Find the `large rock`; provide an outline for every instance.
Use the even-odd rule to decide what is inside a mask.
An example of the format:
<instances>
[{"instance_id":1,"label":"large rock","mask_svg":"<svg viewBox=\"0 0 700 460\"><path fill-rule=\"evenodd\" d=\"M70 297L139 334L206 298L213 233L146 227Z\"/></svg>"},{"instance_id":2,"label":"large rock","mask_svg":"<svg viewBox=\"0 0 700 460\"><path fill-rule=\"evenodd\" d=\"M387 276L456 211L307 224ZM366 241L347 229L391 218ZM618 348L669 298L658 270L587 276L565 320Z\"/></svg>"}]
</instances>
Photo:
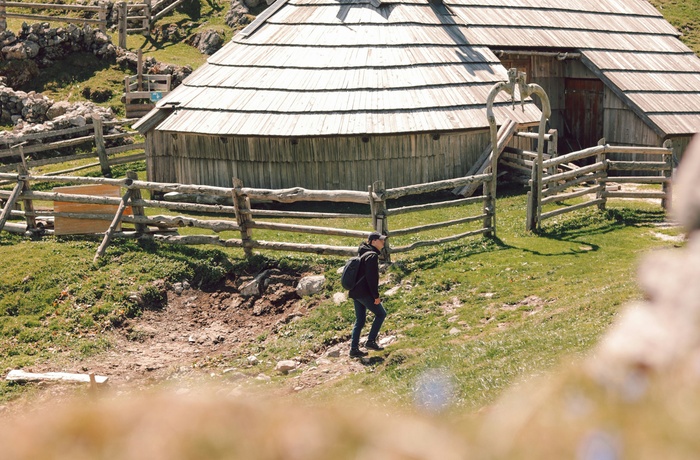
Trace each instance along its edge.
<instances>
[{"instance_id":1,"label":"large rock","mask_svg":"<svg viewBox=\"0 0 700 460\"><path fill-rule=\"evenodd\" d=\"M296 291L299 297L303 297L313 295L321 291L325 282L325 276L321 275L315 275L302 278L299 282L296 288Z\"/></svg>"},{"instance_id":2,"label":"large rock","mask_svg":"<svg viewBox=\"0 0 700 460\"><path fill-rule=\"evenodd\" d=\"M67 112L71 106L71 103L64 101L60 101L53 104L47 111L46 115L49 120L52 120L67 113Z\"/></svg>"}]
</instances>

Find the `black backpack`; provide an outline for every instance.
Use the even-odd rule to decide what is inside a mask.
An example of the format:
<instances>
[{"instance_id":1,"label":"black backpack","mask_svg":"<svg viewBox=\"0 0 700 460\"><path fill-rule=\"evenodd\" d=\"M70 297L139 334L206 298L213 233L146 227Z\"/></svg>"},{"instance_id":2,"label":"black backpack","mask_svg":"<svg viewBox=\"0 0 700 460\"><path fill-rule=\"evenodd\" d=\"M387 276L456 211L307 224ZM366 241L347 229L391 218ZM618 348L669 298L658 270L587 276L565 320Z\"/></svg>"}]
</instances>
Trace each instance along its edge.
<instances>
[{"instance_id":1,"label":"black backpack","mask_svg":"<svg viewBox=\"0 0 700 460\"><path fill-rule=\"evenodd\" d=\"M350 290L357 286L362 279L364 279L364 274L358 279L359 272L361 271L363 263L367 254L371 254L371 252L367 252L360 256L356 256L349 259L344 266L341 277L341 284L344 289Z\"/></svg>"}]
</instances>

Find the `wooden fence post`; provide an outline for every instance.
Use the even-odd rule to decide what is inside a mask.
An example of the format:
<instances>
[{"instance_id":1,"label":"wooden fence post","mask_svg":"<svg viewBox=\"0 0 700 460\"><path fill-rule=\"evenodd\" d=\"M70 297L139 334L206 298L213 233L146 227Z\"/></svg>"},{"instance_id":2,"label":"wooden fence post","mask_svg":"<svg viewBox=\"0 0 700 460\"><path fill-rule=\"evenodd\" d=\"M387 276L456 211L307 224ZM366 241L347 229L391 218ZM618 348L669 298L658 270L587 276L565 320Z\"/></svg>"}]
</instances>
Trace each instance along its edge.
<instances>
[{"instance_id":1,"label":"wooden fence post","mask_svg":"<svg viewBox=\"0 0 700 460\"><path fill-rule=\"evenodd\" d=\"M5 6L6 0L0 0L0 32L4 32L7 28L6 6L6 4Z\"/></svg>"},{"instance_id":2,"label":"wooden fence post","mask_svg":"<svg viewBox=\"0 0 700 460\"><path fill-rule=\"evenodd\" d=\"M36 222L36 218L34 215L34 208L33 203L31 199L24 199L23 202L23 209L25 213L25 217L27 225L27 230L33 237L36 233L37 227ZM18 165L18 170L20 177L29 175L25 165ZM31 190L29 183L26 179L21 181L23 185L22 192L30 192Z\"/></svg>"},{"instance_id":3,"label":"wooden fence post","mask_svg":"<svg viewBox=\"0 0 700 460\"><path fill-rule=\"evenodd\" d=\"M107 28L107 3L103 1L99 1L98 5L100 9L98 13L98 19L100 22L99 26L99 30L103 32L106 32Z\"/></svg>"},{"instance_id":4,"label":"wooden fence post","mask_svg":"<svg viewBox=\"0 0 700 460\"><path fill-rule=\"evenodd\" d=\"M106 178L111 178L112 176L103 135L103 126L102 121L99 115L95 114L92 116L94 131L95 143L97 154L101 167L102 175Z\"/></svg>"},{"instance_id":5,"label":"wooden fence post","mask_svg":"<svg viewBox=\"0 0 700 460\"><path fill-rule=\"evenodd\" d=\"M142 34L147 37L150 36L150 24L152 17L152 11L151 0L144 0L145 8L144 6L143 13L144 18L143 21L143 30Z\"/></svg>"},{"instance_id":6,"label":"wooden fence post","mask_svg":"<svg viewBox=\"0 0 700 460\"><path fill-rule=\"evenodd\" d=\"M132 212L135 217L141 217L145 216L144 207L142 206L132 206ZM142 200L141 189L131 189L131 198L132 202L138 200ZM148 228L146 224L140 223L135 223L135 229L138 234L144 234ZM134 181L138 180L138 174L134 171L127 171L126 177Z\"/></svg>"},{"instance_id":7,"label":"wooden fence post","mask_svg":"<svg viewBox=\"0 0 700 460\"><path fill-rule=\"evenodd\" d=\"M663 172L663 176L668 180L662 184L662 190L666 196L661 200L661 204L664 209L668 211L671 205L671 196L672 192L670 180L672 176L673 170L673 144L672 140L668 139L663 143L663 147L669 149L669 153L663 155L664 161L666 164L666 168Z\"/></svg>"},{"instance_id":8,"label":"wooden fence post","mask_svg":"<svg viewBox=\"0 0 700 460\"><path fill-rule=\"evenodd\" d=\"M370 197L370 201L373 202L372 210L373 228L377 233L388 235L388 226L386 208L385 190L385 185L383 181L379 180L373 183L372 187L373 193ZM388 239L382 252L383 260L387 263L391 263L389 248L390 243ZM373 198L375 194L379 199L378 201Z\"/></svg>"},{"instance_id":9,"label":"wooden fence post","mask_svg":"<svg viewBox=\"0 0 700 460\"><path fill-rule=\"evenodd\" d=\"M0 232L4 227L11 214L11 212L15 205L24 185L22 178L20 176L17 183L13 189L10 196L6 202L0 214Z\"/></svg>"},{"instance_id":10,"label":"wooden fence post","mask_svg":"<svg viewBox=\"0 0 700 460\"><path fill-rule=\"evenodd\" d=\"M607 184L608 171L607 166L607 152L600 152L596 157L596 162L603 163L605 164L605 169L601 170L605 177L601 178L595 180L596 187L602 183ZM596 191L596 200L600 199L604 200L598 205L598 209L603 212L606 208L607 198L606 189ZM604 146L606 142L605 138L601 138L598 143L599 146Z\"/></svg>"},{"instance_id":11,"label":"wooden fence post","mask_svg":"<svg viewBox=\"0 0 700 460\"><path fill-rule=\"evenodd\" d=\"M105 232L104 237L93 259L93 263L97 262L99 258L103 256L110 241L121 221L124 212L131 198L132 190L128 189L121 199L116 213L107 231Z\"/></svg>"},{"instance_id":12,"label":"wooden fence post","mask_svg":"<svg viewBox=\"0 0 700 460\"><path fill-rule=\"evenodd\" d=\"M253 255L251 246L252 234L252 230L247 224L252 221L250 214L246 212L250 210L249 202L246 195L242 193L243 184L242 180L233 177L233 202L235 210L237 223L240 228L242 242L245 256L250 259Z\"/></svg>"},{"instance_id":13,"label":"wooden fence post","mask_svg":"<svg viewBox=\"0 0 700 460\"><path fill-rule=\"evenodd\" d=\"M119 37L119 47L125 49L127 48L127 3L123 1L117 4L118 10Z\"/></svg>"}]
</instances>

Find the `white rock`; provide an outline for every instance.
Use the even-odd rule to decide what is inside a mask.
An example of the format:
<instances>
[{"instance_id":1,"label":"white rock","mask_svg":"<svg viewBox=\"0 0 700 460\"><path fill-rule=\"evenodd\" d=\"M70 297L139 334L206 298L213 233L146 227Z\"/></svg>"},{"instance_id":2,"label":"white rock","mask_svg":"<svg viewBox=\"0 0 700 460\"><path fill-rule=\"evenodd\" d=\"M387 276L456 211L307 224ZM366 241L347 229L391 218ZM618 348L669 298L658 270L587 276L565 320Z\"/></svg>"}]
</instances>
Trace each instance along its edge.
<instances>
[{"instance_id":1,"label":"white rock","mask_svg":"<svg viewBox=\"0 0 700 460\"><path fill-rule=\"evenodd\" d=\"M347 299L347 295L343 292L338 292L333 295L333 300L334 304L339 305L346 302L348 298Z\"/></svg>"},{"instance_id":2,"label":"white rock","mask_svg":"<svg viewBox=\"0 0 700 460\"><path fill-rule=\"evenodd\" d=\"M461 330L455 327L451 329L450 328L449 334L452 335L456 335L460 334Z\"/></svg>"},{"instance_id":3,"label":"white rock","mask_svg":"<svg viewBox=\"0 0 700 460\"><path fill-rule=\"evenodd\" d=\"M383 347L385 347L394 343L397 341L397 337L393 335L389 336L387 336L379 340L379 345Z\"/></svg>"},{"instance_id":4,"label":"white rock","mask_svg":"<svg viewBox=\"0 0 700 460\"><path fill-rule=\"evenodd\" d=\"M257 357L253 355L252 355L248 357L247 360L250 365L257 365L259 361Z\"/></svg>"},{"instance_id":5,"label":"white rock","mask_svg":"<svg viewBox=\"0 0 700 460\"><path fill-rule=\"evenodd\" d=\"M314 275L301 278L296 288L297 294L301 297L303 297L315 294L321 291L322 288L325 283L325 275Z\"/></svg>"},{"instance_id":6,"label":"white rock","mask_svg":"<svg viewBox=\"0 0 700 460\"><path fill-rule=\"evenodd\" d=\"M275 368L275 370L285 374L289 373L291 371L296 369L298 364L296 361L290 360L284 360L278 362Z\"/></svg>"},{"instance_id":7,"label":"white rock","mask_svg":"<svg viewBox=\"0 0 700 460\"><path fill-rule=\"evenodd\" d=\"M385 291L384 295L388 297L388 296L392 296L396 294L400 289L401 291L401 285L398 285L391 288L386 291Z\"/></svg>"}]
</instances>

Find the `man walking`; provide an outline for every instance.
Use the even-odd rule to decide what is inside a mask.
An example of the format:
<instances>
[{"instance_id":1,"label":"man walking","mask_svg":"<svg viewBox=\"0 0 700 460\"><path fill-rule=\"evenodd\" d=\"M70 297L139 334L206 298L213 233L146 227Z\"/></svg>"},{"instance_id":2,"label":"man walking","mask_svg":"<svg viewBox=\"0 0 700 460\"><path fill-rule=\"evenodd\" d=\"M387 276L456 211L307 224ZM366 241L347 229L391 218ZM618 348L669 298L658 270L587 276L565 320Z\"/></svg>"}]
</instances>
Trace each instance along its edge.
<instances>
[{"instance_id":1,"label":"man walking","mask_svg":"<svg viewBox=\"0 0 700 460\"><path fill-rule=\"evenodd\" d=\"M383 248L387 237L376 232L369 234L367 242L362 242L358 249L358 254L363 260L360 275L364 277L355 287L349 291L349 297L353 299L356 317L356 321L352 332L351 341L350 357L359 358L368 355L359 349L359 342L361 333L366 321L367 310L371 311L375 316L364 348L380 351L384 349L377 344L377 338L382 324L386 316L386 312L382 305L378 289L379 276L378 261L380 253Z\"/></svg>"}]
</instances>

